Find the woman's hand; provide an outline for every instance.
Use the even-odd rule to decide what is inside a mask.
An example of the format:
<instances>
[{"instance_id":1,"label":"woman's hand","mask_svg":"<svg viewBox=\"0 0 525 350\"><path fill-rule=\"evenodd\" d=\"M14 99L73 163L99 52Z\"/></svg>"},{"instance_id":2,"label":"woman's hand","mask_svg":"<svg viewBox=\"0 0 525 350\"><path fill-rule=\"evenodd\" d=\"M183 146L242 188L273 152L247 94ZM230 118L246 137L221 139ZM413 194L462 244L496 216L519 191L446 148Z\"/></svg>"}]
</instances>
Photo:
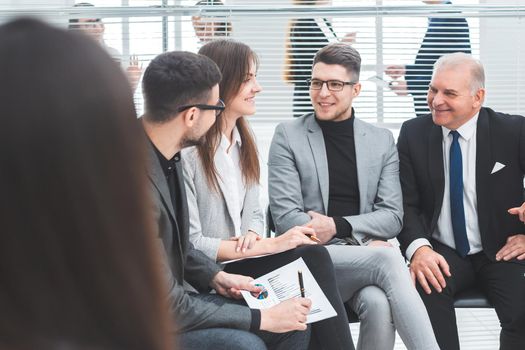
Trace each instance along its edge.
<instances>
[{"instance_id":1,"label":"woman's hand","mask_svg":"<svg viewBox=\"0 0 525 350\"><path fill-rule=\"evenodd\" d=\"M261 238L256 232L252 231L248 231L245 235L238 237L232 237L231 240L237 241L237 245L235 251L245 253L247 249L252 249L255 244L258 240L261 240Z\"/></svg>"},{"instance_id":2,"label":"woman's hand","mask_svg":"<svg viewBox=\"0 0 525 350\"><path fill-rule=\"evenodd\" d=\"M273 240L273 248L271 253L278 253L293 249L299 246L304 245L311 245L318 244L307 235L315 236L315 230L310 227L302 226L295 226L281 235L275 238L268 238Z\"/></svg>"}]
</instances>

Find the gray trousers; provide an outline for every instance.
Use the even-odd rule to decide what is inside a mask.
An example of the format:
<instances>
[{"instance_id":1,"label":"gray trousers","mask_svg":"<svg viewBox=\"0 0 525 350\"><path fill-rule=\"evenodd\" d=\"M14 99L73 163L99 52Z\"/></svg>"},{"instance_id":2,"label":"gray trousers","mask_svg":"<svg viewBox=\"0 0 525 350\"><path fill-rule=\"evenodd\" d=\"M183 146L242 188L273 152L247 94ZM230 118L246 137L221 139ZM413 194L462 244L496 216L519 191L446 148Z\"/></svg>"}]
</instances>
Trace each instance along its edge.
<instances>
[{"instance_id":1,"label":"gray trousers","mask_svg":"<svg viewBox=\"0 0 525 350\"><path fill-rule=\"evenodd\" d=\"M357 350L393 350L396 328L406 347L410 350L439 350L426 309L411 280L409 272L402 256L397 248L338 245L328 245L326 246L334 264L338 286L343 301L349 304L359 317L361 324Z\"/></svg>"}]
</instances>

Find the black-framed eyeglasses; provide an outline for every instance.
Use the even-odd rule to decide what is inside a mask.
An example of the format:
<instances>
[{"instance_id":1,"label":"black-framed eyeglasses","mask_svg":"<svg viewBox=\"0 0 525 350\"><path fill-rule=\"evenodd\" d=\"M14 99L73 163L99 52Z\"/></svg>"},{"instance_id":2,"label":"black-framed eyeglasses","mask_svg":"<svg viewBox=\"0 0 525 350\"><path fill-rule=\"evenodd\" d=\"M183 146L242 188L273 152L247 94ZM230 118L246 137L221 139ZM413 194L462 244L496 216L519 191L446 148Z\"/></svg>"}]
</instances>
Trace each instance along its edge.
<instances>
[{"instance_id":1,"label":"black-framed eyeglasses","mask_svg":"<svg viewBox=\"0 0 525 350\"><path fill-rule=\"evenodd\" d=\"M214 110L217 118L218 117L219 117L224 109L225 109L225 105L223 101L219 99L216 105L201 104L185 105L178 108L177 110L179 113L190 108L194 107L203 110Z\"/></svg>"},{"instance_id":2,"label":"black-framed eyeglasses","mask_svg":"<svg viewBox=\"0 0 525 350\"><path fill-rule=\"evenodd\" d=\"M352 85L350 86L357 84L357 82L351 82L353 81L348 82L337 80L331 80L325 81L317 79L307 79L306 81L308 85L311 90L321 90L324 84L326 83L327 85L328 90L333 91L339 91L343 90L345 85Z\"/></svg>"}]
</instances>

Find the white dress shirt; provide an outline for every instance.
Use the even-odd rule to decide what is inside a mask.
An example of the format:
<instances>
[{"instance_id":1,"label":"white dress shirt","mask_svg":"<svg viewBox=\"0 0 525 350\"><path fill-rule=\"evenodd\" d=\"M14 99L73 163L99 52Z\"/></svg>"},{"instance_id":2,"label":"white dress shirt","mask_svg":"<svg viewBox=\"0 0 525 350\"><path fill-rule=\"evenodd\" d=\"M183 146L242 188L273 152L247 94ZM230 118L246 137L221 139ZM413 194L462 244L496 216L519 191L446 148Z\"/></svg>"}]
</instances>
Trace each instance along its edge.
<instances>
[{"instance_id":1,"label":"white dress shirt","mask_svg":"<svg viewBox=\"0 0 525 350\"><path fill-rule=\"evenodd\" d=\"M458 140L460 145L462 156L463 180L463 202L465 215L466 229L470 249L468 254L473 254L482 251L481 239L478 220L477 207L476 178L476 138L478 113L474 117L457 129L460 136ZM443 149L444 191L442 205L436 228L432 234L432 238L454 249L455 249L455 242L451 218L451 210L449 181L449 169L450 147L452 143L452 137L448 128L442 126L443 138L442 145ZM410 260L415 251L420 247L424 245L432 246L426 238L421 238L413 241L407 249L406 256Z\"/></svg>"},{"instance_id":2,"label":"white dress shirt","mask_svg":"<svg viewBox=\"0 0 525 350\"><path fill-rule=\"evenodd\" d=\"M228 138L223 134L214 159L216 166L222 170L218 180L222 182L225 190L223 196L231 209L231 213L235 228L235 237L241 236L241 212L244 204L244 200L246 193L246 187L243 178L240 161L240 150L242 143L237 127L233 129L232 141L231 145Z\"/></svg>"}]
</instances>

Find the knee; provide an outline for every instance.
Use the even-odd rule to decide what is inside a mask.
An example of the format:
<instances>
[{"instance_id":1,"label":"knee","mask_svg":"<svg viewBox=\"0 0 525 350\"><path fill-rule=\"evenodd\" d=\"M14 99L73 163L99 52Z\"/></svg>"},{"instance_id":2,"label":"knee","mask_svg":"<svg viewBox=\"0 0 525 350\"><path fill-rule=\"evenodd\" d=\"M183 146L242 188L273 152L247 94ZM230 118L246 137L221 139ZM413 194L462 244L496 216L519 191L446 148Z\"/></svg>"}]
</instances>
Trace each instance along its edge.
<instances>
[{"instance_id":1,"label":"knee","mask_svg":"<svg viewBox=\"0 0 525 350\"><path fill-rule=\"evenodd\" d=\"M374 257L378 263L383 266L388 266L390 271L393 269L398 270L406 270L407 266L405 261L398 248L394 247L390 248L391 247L374 247L374 254L373 252Z\"/></svg>"},{"instance_id":2,"label":"knee","mask_svg":"<svg viewBox=\"0 0 525 350\"><path fill-rule=\"evenodd\" d=\"M355 297L354 295L355 300L354 304L354 310L358 315L361 322L365 322L377 325L379 327L383 327L393 325L393 322L390 304L383 290L375 286L367 286L359 291Z\"/></svg>"},{"instance_id":3,"label":"knee","mask_svg":"<svg viewBox=\"0 0 525 350\"><path fill-rule=\"evenodd\" d=\"M306 263L310 262L318 264L320 262L331 262L330 256L326 248L322 245L307 245L296 248L298 255L304 259Z\"/></svg>"},{"instance_id":4,"label":"knee","mask_svg":"<svg viewBox=\"0 0 525 350\"><path fill-rule=\"evenodd\" d=\"M302 257L308 267L314 276L320 278L326 276L335 275L332 261L330 256L327 250L324 246L320 245L309 245L307 246L303 246L296 248L296 252L298 255L298 257Z\"/></svg>"}]
</instances>

